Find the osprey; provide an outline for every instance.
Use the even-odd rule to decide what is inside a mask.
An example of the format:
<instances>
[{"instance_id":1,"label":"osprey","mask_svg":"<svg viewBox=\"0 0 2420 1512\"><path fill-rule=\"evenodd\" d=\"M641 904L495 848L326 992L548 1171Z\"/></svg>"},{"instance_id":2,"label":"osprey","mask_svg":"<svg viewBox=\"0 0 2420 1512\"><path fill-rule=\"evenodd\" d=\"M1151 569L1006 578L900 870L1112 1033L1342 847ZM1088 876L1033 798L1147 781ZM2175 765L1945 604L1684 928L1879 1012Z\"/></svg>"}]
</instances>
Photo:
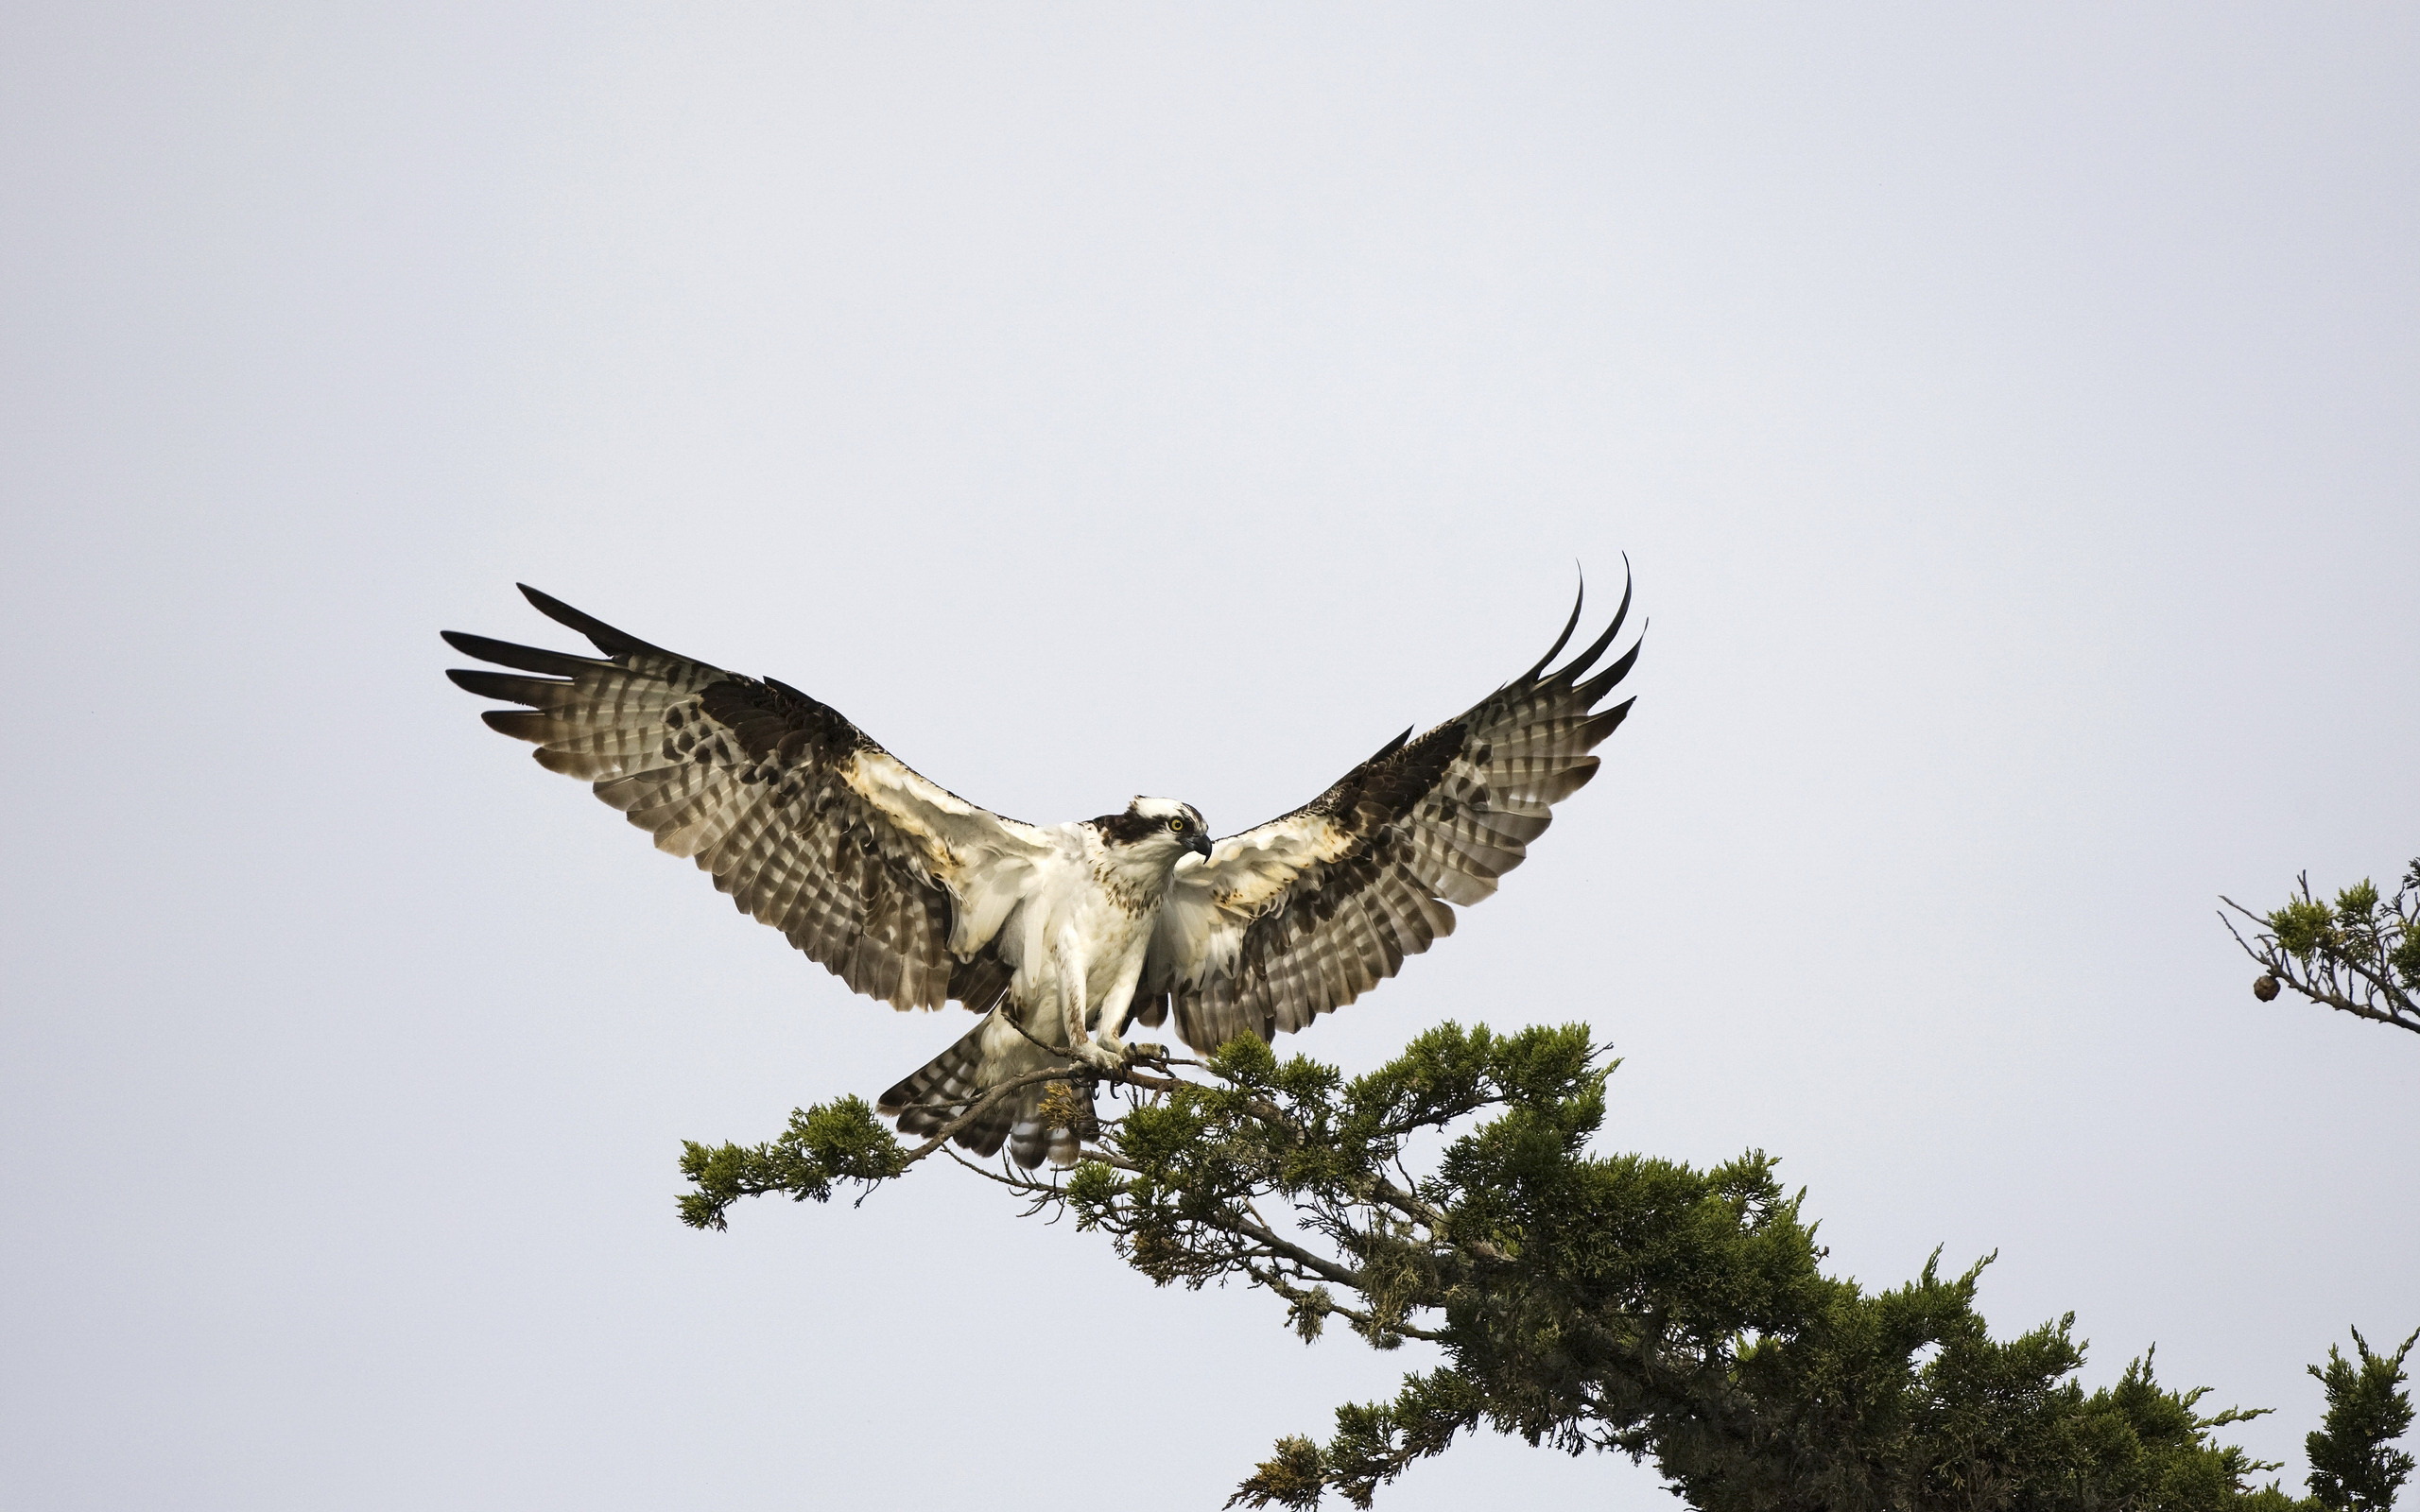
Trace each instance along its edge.
<instances>
[{"instance_id":1,"label":"osprey","mask_svg":"<svg viewBox=\"0 0 2420 1512\"><path fill-rule=\"evenodd\" d=\"M1002 1081L1079 1062L1107 1068L1130 1053L1122 1032L1169 1019L1184 1043L1205 1053L1246 1032L1267 1040L1354 1001L1455 926L1453 908L1484 899L1550 822L1550 806L1588 782L1599 765L1591 750L1621 722L1632 702L1596 707L1633 667L1638 645L1596 671L1628 614L1629 587L1608 627L1559 671L1547 670L1578 627L1580 604L1547 653L1526 673L1415 740L1407 730L1304 807L1214 843L1192 805L1137 796L1119 813L1046 828L973 805L911 770L835 710L783 682L737 675L645 643L525 585L521 591L541 612L587 637L601 656L569 655L449 630L442 638L459 652L513 671L452 670L450 679L470 692L524 707L485 713L490 727L533 744L542 766L582 779L671 854L691 857L735 902L861 993L906 1010L960 1003L982 1018L957 1044L883 1094L879 1108L910 1135L941 1130ZM997 1100L954 1138L987 1158L1006 1145L1020 1166L1073 1162L1080 1139L1038 1085Z\"/></svg>"}]
</instances>

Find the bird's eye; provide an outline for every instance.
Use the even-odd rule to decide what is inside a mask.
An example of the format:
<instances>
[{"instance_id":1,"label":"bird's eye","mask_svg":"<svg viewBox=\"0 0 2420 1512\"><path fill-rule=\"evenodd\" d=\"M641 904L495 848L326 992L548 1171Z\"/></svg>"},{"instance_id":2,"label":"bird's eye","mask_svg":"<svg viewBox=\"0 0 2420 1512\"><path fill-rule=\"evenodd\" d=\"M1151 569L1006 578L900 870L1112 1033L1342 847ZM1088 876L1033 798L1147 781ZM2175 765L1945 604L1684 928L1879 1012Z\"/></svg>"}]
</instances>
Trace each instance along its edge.
<instances>
[{"instance_id":1,"label":"bird's eye","mask_svg":"<svg viewBox=\"0 0 2420 1512\"><path fill-rule=\"evenodd\" d=\"M1182 816L1173 816L1168 821L1168 827L1172 833L1183 833L1186 828L1186 820Z\"/></svg>"}]
</instances>

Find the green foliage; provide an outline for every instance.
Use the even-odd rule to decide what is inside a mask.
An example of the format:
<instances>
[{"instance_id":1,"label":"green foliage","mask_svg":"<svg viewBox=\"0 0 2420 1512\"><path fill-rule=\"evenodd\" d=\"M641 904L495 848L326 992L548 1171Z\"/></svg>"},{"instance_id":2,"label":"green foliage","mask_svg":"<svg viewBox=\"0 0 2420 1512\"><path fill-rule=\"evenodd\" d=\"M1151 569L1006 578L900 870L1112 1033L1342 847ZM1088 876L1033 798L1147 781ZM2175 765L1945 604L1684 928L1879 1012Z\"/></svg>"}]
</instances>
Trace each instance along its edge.
<instances>
[{"instance_id":1,"label":"green foliage","mask_svg":"<svg viewBox=\"0 0 2420 1512\"><path fill-rule=\"evenodd\" d=\"M2335 928L2336 913L2328 905L2307 899L2291 900L2269 915L2266 920L2276 936L2279 945L2296 958L2307 960L2313 955L2337 952L2342 948L2342 936Z\"/></svg>"},{"instance_id":2,"label":"green foliage","mask_svg":"<svg viewBox=\"0 0 2420 1512\"><path fill-rule=\"evenodd\" d=\"M2389 958L2395 969L2402 984L2408 988L2420 988L2420 933L2407 932L2389 953Z\"/></svg>"},{"instance_id":3,"label":"green foliage","mask_svg":"<svg viewBox=\"0 0 2420 1512\"><path fill-rule=\"evenodd\" d=\"M2236 932L2238 942L2264 970L2254 989L2263 1001L2273 1000L2283 987L2325 1006L2420 1033L2420 1006L2412 993L2420 985L2420 859L2415 859L2392 898L2367 879L2339 891L2332 904L2311 895L2307 877L2298 882L2297 892L2275 909L2256 914L2226 900L2228 907L2258 927L2252 940Z\"/></svg>"},{"instance_id":4,"label":"green foliage","mask_svg":"<svg viewBox=\"0 0 2420 1512\"><path fill-rule=\"evenodd\" d=\"M2333 1344L2325 1366L2312 1366L2309 1372L2324 1383L2328 1403L2321 1429L2307 1435L2306 1448L2312 1468L2308 1483L2318 1503L2336 1512L2388 1512L2401 1485L2416 1465L2413 1456L2390 1447L2411 1424L2414 1410L2409 1392L2403 1389L2405 1362L2420 1334L2418 1330L2390 1354L2374 1353L2357 1330L2353 1332L2358 1362L2346 1360Z\"/></svg>"},{"instance_id":5,"label":"green foliage","mask_svg":"<svg viewBox=\"0 0 2420 1512\"><path fill-rule=\"evenodd\" d=\"M2366 879L2339 892L2334 905L2312 900L2305 884L2302 896L2290 899L2265 919L2285 952L2304 961L2315 956L2341 962L2375 958L2383 934L2400 934L2400 917L2391 910L2382 910L2379 890Z\"/></svg>"},{"instance_id":6,"label":"green foliage","mask_svg":"<svg viewBox=\"0 0 2420 1512\"><path fill-rule=\"evenodd\" d=\"M1568 1452L1612 1450L1655 1465L1688 1507L1719 1512L2384 1512L2412 1461L2386 1448L2411 1418L2399 1373L2406 1352L2329 1363L2327 1425L2311 1438L2317 1502L2249 1484L2264 1466L2216 1435L2256 1413L2198 1411L2201 1393L2162 1385L2148 1355L2089 1395L2076 1379L2084 1358L2068 1316L1996 1340L1974 1304L1987 1260L1945 1276L1935 1256L1910 1283L1876 1291L1823 1272L1824 1248L1761 1151L1703 1169L1645 1156L1591 1154L1615 1065L1578 1025L1507 1034L1448 1024L1421 1035L1390 1063L1359 1078L1245 1037L1219 1049L1188 1079L1163 1068L1060 1072L1084 1105L1104 1082L1132 1093L1130 1110L1099 1125L1084 1161L1058 1181L1001 1170L996 1178L1111 1240L1122 1258L1161 1285L1241 1281L1273 1292L1306 1342L1338 1319L1381 1350L1416 1337L1438 1347L1440 1363L1404 1377L1392 1400L1339 1407L1327 1440L1286 1436L1229 1503L1311 1508L1331 1493L1365 1508L1387 1483L1467 1433L1488 1428ZM877 1185L939 1146L906 1153L856 1098L794 1114L785 1137L766 1146L686 1146L683 1220L716 1228L737 1197L771 1192L823 1201L841 1179Z\"/></svg>"},{"instance_id":7,"label":"green foliage","mask_svg":"<svg viewBox=\"0 0 2420 1512\"><path fill-rule=\"evenodd\" d=\"M1703 1171L1642 1156L1592 1157L1585 1146L1603 1118L1607 1072L1578 1027L1503 1037L1448 1026L1424 1037L1392 1064L1345 1086L1304 1061L1276 1071L1266 1051L1230 1045L1214 1063L1255 1091L1296 1088L1260 1107L1247 1099L1188 1098L1174 1137L1151 1142L1128 1182L1089 1187L1079 1208L1087 1226L1109 1228L1146 1274L1193 1282L1239 1270L1284 1294L1288 1258L1217 1215L1282 1194L1352 1267L1363 1307L1311 1297L1384 1342L1429 1313L1447 1363L1406 1378L1392 1401L1341 1407L1326 1444L1290 1437L1236 1492L1242 1505L1312 1507L1331 1490L1359 1507L1404 1469L1483 1426L1568 1452L1608 1448L1653 1461L1688 1505L1712 1511L1856 1507L2221 1508L2241 1504L2257 1464L2210 1435L2246 1414L2196 1415L2196 1394L2168 1391L2140 1361L2117 1384L2088 1397L2069 1379L2083 1361L2066 1320L1996 1342L1972 1305L1982 1264L1947 1279L1930 1263L1917 1281L1875 1295L1820 1271L1824 1252L1761 1152ZM1485 1110L1491 1115L1450 1140L1427 1179L1390 1179L1403 1135ZM1320 1160L1274 1152L1323 1141ZM1208 1246L1185 1225L1207 1222L1222 1241ZM1246 1146L1268 1151L1255 1166L1232 1157Z\"/></svg>"},{"instance_id":8,"label":"green foliage","mask_svg":"<svg viewBox=\"0 0 2420 1512\"><path fill-rule=\"evenodd\" d=\"M724 1229L728 1207L742 1197L777 1192L797 1200L827 1201L836 1181L856 1181L869 1189L906 1169L906 1152L863 1099L852 1096L792 1113L786 1132L774 1142L751 1147L729 1143L715 1147L685 1141L680 1168L697 1189L678 1198L681 1220L698 1228Z\"/></svg>"}]
</instances>

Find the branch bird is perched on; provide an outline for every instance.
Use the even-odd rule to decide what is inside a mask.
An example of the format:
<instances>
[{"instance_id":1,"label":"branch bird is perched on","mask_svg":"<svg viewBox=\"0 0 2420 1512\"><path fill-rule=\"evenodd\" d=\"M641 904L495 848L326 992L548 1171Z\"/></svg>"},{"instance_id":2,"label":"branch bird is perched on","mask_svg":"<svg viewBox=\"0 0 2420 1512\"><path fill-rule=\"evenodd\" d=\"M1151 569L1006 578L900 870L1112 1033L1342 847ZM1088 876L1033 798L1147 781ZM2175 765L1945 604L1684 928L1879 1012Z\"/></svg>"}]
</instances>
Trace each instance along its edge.
<instances>
[{"instance_id":1,"label":"branch bird is perched on","mask_svg":"<svg viewBox=\"0 0 2420 1512\"><path fill-rule=\"evenodd\" d=\"M1454 928L1452 906L1484 899L1550 822L1550 807L1594 776L1593 748L1623 720L1631 702L1596 707L1631 669L1638 645L1597 671L1628 614L1629 587L1609 627L1559 670L1547 670L1578 627L1580 605L1544 659L1475 706L1417 738L1397 736L1306 806L1213 844L1190 804L1138 796L1119 814L1042 828L971 804L909 769L833 709L779 681L736 675L646 644L525 585L530 604L590 639L602 656L566 655L449 630L456 650L511 671L457 670L448 675L468 691L525 707L486 713L491 727L534 744L542 766L584 780L668 852L694 858L744 912L770 925L855 990L907 1009L961 1003L983 1018L949 1050L885 1093L880 1108L911 1135L950 1125L992 1086L1076 1063L1111 1066L1126 1054L1125 1028L1167 1022L1188 1045L1205 1052L1244 1032L1270 1039L1353 1001ZM1079 1140L1039 1085L1001 1098L954 1137L986 1157L1006 1145L1022 1166L1073 1161Z\"/></svg>"}]
</instances>

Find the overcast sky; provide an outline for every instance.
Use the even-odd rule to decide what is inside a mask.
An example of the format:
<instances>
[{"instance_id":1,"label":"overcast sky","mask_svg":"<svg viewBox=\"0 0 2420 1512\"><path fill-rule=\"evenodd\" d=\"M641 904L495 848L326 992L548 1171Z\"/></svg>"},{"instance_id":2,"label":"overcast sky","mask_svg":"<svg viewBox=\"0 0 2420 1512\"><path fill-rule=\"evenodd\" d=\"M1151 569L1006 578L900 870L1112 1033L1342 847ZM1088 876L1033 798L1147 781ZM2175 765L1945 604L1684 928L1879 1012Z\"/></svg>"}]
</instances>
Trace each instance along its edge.
<instances>
[{"instance_id":1,"label":"overcast sky","mask_svg":"<svg viewBox=\"0 0 2420 1512\"><path fill-rule=\"evenodd\" d=\"M1807 1188L1836 1270L1881 1286L1996 1250L1980 1301L2003 1335L2074 1310L2095 1386L2156 1341L2162 1378L2279 1413L2238 1431L2298 1487L2327 1343L2418 1326L2420 1040L2287 1001L2259 1005L2214 906L2397 874L2420 847L2420 11L2382 6L1979 8L424 6L11 7L0 43L0 592L18 760L0 923L0 1481L28 1508L762 1510L832 1504L1212 1507L1281 1433L1323 1433L1335 1403L1386 1395L1417 1355L1295 1341L1265 1297L1156 1292L1094 1236L1028 1221L971 1175L934 1169L855 1210L757 1203L717 1236L674 1221L681 1139L769 1138L794 1105L887 1087L965 1025L869 1005L475 717L438 628L565 644L510 589L526 579L657 643L814 691L939 782L1045 823L1174 794L1229 833L1303 801L1405 725L1450 716L1545 648L1582 565L1609 601L1628 553L1648 630L1635 712L1523 871L1401 978L1296 1042L1359 1071L1437 1021L1586 1022L1623 1057L1603 1146L1709 1162L1757 1146ZM1382 1506L1668 1507L1651 1471L1485 1438L1411 1472Z\"/></svg>"}]
</instances>

